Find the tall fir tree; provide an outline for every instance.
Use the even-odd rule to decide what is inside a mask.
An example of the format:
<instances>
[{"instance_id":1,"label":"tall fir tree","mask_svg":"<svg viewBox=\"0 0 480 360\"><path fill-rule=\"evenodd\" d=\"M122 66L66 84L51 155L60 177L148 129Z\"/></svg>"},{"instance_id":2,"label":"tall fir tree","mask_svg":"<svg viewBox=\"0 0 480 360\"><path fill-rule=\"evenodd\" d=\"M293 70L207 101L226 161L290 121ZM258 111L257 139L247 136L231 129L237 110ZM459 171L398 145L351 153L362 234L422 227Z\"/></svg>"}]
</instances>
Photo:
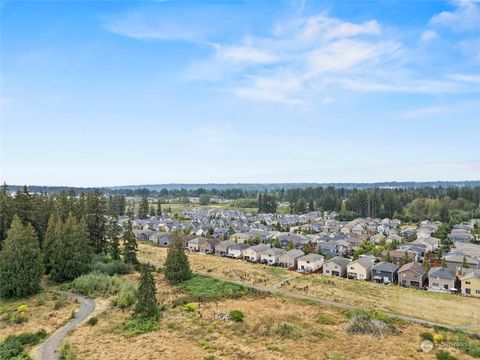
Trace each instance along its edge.
<instances>
[{"instance_id":1,"label":"tall fir tree","mask_svg":"<svg viewBox=\"0 0 480 360\"><path fill-rule=\"evenodd\" d=\"M149 205L148 198L145 196L144 195L141 199L139 207L138 217L141 219L147 218L149 210Z\"/></svg>"},{"instance_id":2,"label":"tall fir tree","mask_svg":"<svg viewBox=\"0 0 480 360\"><path fill-rule=\"evenodd\" d=\"M152 267L149 265L143 265L140 270L141 274L137 296L137 302L135 308L135 317L154 318L158 316L159 311L158 304L156 296L156 287L153 275L152 274Z\"/></svg>"},{"instance_id":3,"label":"tall fir tree","mask_svg":"<svg viewBox=\"0 0 480 360\"><path fill-rule=\"evenodd\" d=\"M63 224L60 236L54 244L52 254L50 274L52 279L57 282L71 281L75 278L89 271L92 257L92 249L89 244L88 229L85 219L83 218L79 221L71 214Z\"/></svg>"},{"instance_id":4,"label":"tall fir tree","mask_svg":"<svg viewBox=\"0 0 480 360\"><path fill-rule=\"evenodd\" d=\"M41 288L41 280L44 273L43 259L39 245L38 238L33 227L29 224L23 225L19 217L15 215L12 222L2 249L0 253L0 297L5 297L9 298L16 297L25 297L39 292Z\"/></svg>"},{"instance_id":5,"label":"tall fir tree","mask_svg":"<svg viewBox=\"0 0 480 360\"><path fill-rule=\"evenodd\" d=\"M0 191L0 250L3 242L7 235L8 229L12 221L14 213L13 204L14 199L11 196L7 186L4 182Z\"/></svg>"},{"instance_id":6,"label":"tall fir tree","mask_svg":"<svg viewBox=\"0 0 480 360\"><path fill-rule=\"evenodd\" d=\"M42 245L42 249L45 268L45 273L48 274L50 273L52 265L52 261L54 250L54 248L62 235L62 228L63 224L60 218L56 215L52 214L49 219L44 241Z\"/></svg>"},{"instance_id":7,"label":"tall fir tree","mask_svg":"<svg viewBox=\"0 0 480 360\"><path fill-rule=\"evenodd\" d=\"M123 234L124 246L123 252L124 262L128 264L134 264L132 265L138 264L137 253L138 247L137 249L137 244L135 236L133 232L131 220L130 222L129 220L124 223L124 230Z\"/></svg>"},{"instance_id":8,"label":"tall fir tree","mask_svg":"<svg viewBox=\"0 0 480 360\"><path fill-rule=\"evenodd\" d=\"M161 200L160 197L157 201L157 205L156 214L157 216L161 216L162 215L162 211Z\"/></svg>"},{"instance_id":9,"label":"tall fir tree","mask_svg":"<svg viewBox=\"0 0 480 360\"><path fill-rule=\"evenodd\" d=\"M190 279L192 275L189 264L188 259L185 253L184 245L182 240L177 232L175 232L167 253L167 257L165 263L164 274L169 283L173 284L177 284L186 280Z\"/></svg>"},{"instance_id":10,"label":"tall fir tree","mask_svg":"<svg viewBox=\"0 0 480 360\"><path fill-rule=\"evenodd\" d=\"M107 206L105 199L98 189L86 196L86 221L88 229L90 244L93 249L96 253L107 253L107 242L105 237L106 225L106 220L105 215L107 211Z\"/></svg>"},{"instance_id":11,"label":"tall fir tree","mask_svg":"<svg viewBox=\"0 0 480 360\"><path fill-rule=\"evenodd\" d=\"M113 260L120 260L121 251L120 248L120 241L122 230L121 226L119 225L117 216L113 215L107 224L106 235L108 242L108 252Z\"/></svg>"}]
</instances>

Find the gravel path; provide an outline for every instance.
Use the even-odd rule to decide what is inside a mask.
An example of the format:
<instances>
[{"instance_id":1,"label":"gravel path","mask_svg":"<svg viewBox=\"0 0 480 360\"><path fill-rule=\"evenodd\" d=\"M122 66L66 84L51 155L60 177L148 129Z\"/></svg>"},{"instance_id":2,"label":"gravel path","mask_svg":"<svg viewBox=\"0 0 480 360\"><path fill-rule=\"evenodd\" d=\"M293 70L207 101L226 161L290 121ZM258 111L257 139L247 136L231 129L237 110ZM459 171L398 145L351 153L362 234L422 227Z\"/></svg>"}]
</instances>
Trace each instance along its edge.
<instances>
[{"instance_id":1,"label":"gravel path","mask_svg":"<svg viewBox=\"0 0 480 360\"><path fill-rule=\"evenodd\" d=\"M96 306L95 300L79 295L66 292L62 292L64 295L72 297L80 303L80 307L76 314L75 319L74 319L51 335L38 349L38 360L58 360L59 358L58 350L63 339L69 331L75 328L93 312Z\"/></svg>"}]
</instances>

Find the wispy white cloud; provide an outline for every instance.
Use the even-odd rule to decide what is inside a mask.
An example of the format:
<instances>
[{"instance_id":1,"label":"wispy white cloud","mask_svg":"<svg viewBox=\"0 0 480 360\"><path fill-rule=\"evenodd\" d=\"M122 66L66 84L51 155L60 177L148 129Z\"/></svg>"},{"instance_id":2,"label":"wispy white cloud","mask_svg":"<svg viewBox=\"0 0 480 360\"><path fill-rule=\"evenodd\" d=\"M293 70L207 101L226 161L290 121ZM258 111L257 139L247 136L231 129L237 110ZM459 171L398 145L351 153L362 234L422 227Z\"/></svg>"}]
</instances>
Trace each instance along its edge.
<instances>
[{"instance_id":1,"label":"wispy white cloud","mask_svg":"<svg viewBox=\"0 0 480 360\"><path fill-rule=\"evenodd\" d=\"M422 44L426 44L431 42L437 39L438 38L438 34L435 31L431 30L425 30L421 35L419 41Z\"/></svg>"},{"instance_id":2,"label":"wispy white cloud","mask_svg":"<svg viewBox=\"0 0 480 360\"><path fill-rule=\"evenodd\" d=\"M455 8L453 11L444 11L432 17L430 21L430 25L439 25L448 27L454 31L457 32L467 31L480 29L480 8L476 2L467 0L458 0L454 2Z\"/></svg>"},{"instance_id":3,"label":"wispy white cloud","mask_svg":"<svg viewBox=\"0 0 480 360\"><path fill-rule=\"evenodd\" d=\"M454 80L460 81L477 84L480 84L480 74L452 74L448 76L448 77Z\"/></svg>"},{"instance_id":4,"label":"wispy white cloud","mask_svg":"<svg viewBox=\"0 0 480 360\"><path fill-rule=\"evenodd\" d=\"M431 107L425 107L406 111L400 114L401 117L408 118L414 118L427 116L437 114L443 113L449 110L448 109L447 107L439 106L433 106Z\"/></svg>"}]
</instances>

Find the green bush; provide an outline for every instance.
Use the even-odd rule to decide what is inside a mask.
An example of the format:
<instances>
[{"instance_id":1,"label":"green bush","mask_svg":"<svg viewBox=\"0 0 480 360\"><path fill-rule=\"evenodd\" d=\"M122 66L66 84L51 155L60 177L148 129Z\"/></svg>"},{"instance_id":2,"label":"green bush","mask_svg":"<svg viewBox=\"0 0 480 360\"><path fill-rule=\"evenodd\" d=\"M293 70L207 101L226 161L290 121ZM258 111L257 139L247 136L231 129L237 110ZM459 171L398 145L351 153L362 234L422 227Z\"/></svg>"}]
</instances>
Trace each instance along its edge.
<instances>
[{"instance_id":1,"label":"green bush","mask_svg":"<svg viewBox=\"0 0 480 360\"><path fill-rule=\"evenodd\" d=\"M248 293L249 289L244 286L202 275L195 275L190 279L179 284L180 289L185 291L189 294L174 301L174 305L179 305L192 302L197 302L217 300L227 298L238 298Z\"/></svg>"},{"instance_id":2,"label":"green bush","mask_svg":"<svg viewBox=\"0 0 480 360\"><path fill-rule=\"evenodd\" d=\"M230 319L236 322L243 322L244 318L244 315L242 311L238 310L232 310L231 312L230 310L229 317Z\"/></svg>"},{"instance_id":3,"label":"green bush","mask_svg":"<svg viewBox=\"0 0 480 360\"><path fill-rule=\"evenodd\" d=\"M438 350L436 354L436 359L439 360L456 360L457 358L449 353L448 351L442 350Z\"/></svg>"},{"instance_id":4,"label":"green bush","mask_svg":"<svg viewBox=\"0 0 480 360\"><path fill-rule=\"evenodd\" d=\"M57 297L56 295L54 299L56 299L54 305L54 310L58 310L65 306L66 304L66 297L64 295L60 295Z\"/></svg>"},{"instance_id":5,"label":"green bush","mask_svg":"<svg viewBox=\"0 0 480 360\"><path fill-rule=\"evenodd\" d=\"M153 318L136 318L129 321L123 325L123 332L125 336L129 337L149 332L159 330L159 324L157 319Z\"/></svg>"},{"instance_id":6,"label":"green bush","mask_svg":"<svg viewBox=\"0 0 480 360\"><path fill-rule=\"evenodd\" d=\"M108 262L96 262L92 267L92 271L101 273L106 274L111 276L116 275L122 275L131 273L133 270L133 266L125 263L119 260L116 260Z\"/></svg>"},{"instance_id":7,"label":"green bush","mask_svg":"<svg viewBox=\"0 0 480 360\"><path fill-rule=\"evenodd\" d=\"M117 294L120 290L123 282L119 277L115 276L110 276L106 274L96 272L92 272L75 278L72 282L65 284L65 288L73 291L90 297L94 297L104 295L113 295Z\"/></svg>"},{"instance_id":8,"label":"green bush","mask_svg":"<svg viewBox=\"0 0 480 360\"><path fill-rule=\"evenodd\" d=\"M39 331L34 333L22 333L18 335L11 335L4 339L4 340L0 345L0 359L5 360L26 360L31 358L27 354L23 352L24 347L28 345L37 345L47 337L47 332L43 329Z\"/></svg>"},{"instance_id":9,"label":"green bush","mask_svg":"<svg viewBox=\"0 0 480 360\"><path fill-rule=\"evenodd\" d=\"M478 345L468 344L470 345L467 351L467 354L471 356L476 358L480 358L480 346Z\"/></svg>"},{"instance_id":10,"label":"green bush","mask_svg":"<svg viewBox=\"0 0 480 360\"><path fill-rule=\"evenodd\" d=\"M327 315L323 314L319 314L316 319L317 323L324 325L331 325L335 324L335 320L331 317Z\"/></svg>"},{"instance_id":11,"label":"green bush","mask_svg":"<svg viewBox=\"0 0 480 360\"><path fill-rule=\"evenodd\" d=\"M116 298L112 301L112 305L119 308L123 309L128 308L134 305L137 300L137 296L138 288L136 283L130 281L122 283L120 290Z\"/></svg>"},{"instance_id":12,"label":"green bush","mask_svg":"<svg viewBox=\"0 0 480 360\"><path fill-rule=\"evenodd\" d=\"M60 359L65 360L77 360L77 353L74 347L70 342L66 341L61 345L60 350Z\"/></svg>"},{"instance_id":13,"label":"green bush","mask_svg":"<svg viewBox=\"0 0 480 360\"><path fill-rule=\"evenodd\" d=\"M184 310L188 312L195 312L196 310L196 304L194 303L188 303L184 305Z\"/></svg>"},{"instance_id":14,"label":"green bush","mask_svg":"<svg viewBox=\"0 0 480 360\"><path fill-rule=\"evenodd\" d=\"M304 334L304 330L302 328L295 324L283 322L274 326L273 333L283 338L288 339L297 339L302 338Z\"/></svg>"},{"instance_id":15,"label":"green bush","mask_svg":"<svg viewBox=\"0 0 480 360\"><path fill-rule=\"evenodd\" d=\"M421 339L424 340L428 340L432 342L434 341L433 334L429 332L422 332L420 335Z\"/></svg>"},{"instance_id":16,"label":"green bush","mask_svg":"<svg viewBox=\"0 0 480 360\"><path fill-rule=\"evenodd\" d=\"M92 317L87 320L87 324L91 326L95 326L98 322L98 318L94 316L95 317Z\"/></svg>"}]
</instances>

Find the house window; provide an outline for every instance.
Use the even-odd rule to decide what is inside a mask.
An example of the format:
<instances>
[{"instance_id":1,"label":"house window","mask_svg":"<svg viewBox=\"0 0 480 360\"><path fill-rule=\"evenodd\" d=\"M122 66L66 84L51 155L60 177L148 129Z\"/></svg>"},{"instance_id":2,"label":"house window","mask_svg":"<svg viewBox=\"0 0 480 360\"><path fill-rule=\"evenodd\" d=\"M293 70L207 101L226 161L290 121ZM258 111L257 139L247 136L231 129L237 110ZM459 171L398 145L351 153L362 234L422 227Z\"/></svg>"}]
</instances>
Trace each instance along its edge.
<instances>
[{"instance_id":1,"label":"house window","mask_svg":"<svg viewBox=\"0 0 480 360\"><path fill-rule=\"evenodd\" d=\"M439 287L439 283L432 283L432 287Z\"/></svg>"},{"instance_id":2,"label":"house window","mask_svg":"<svg viewBox=\"0 0 480 360\"><path fill-rule=\"evenodd\" d=\"M468 285L472 284L468 281L464 282Z\"/></svg>"},{"instance_id":3,"label":"house window","mask_svg":"<svg viewBox=\"0 0 480 360\"><path fill-rule=\"evenodd\" d=\"M444 284L444 289L447 290L449 289L447 288L449 288L447 284Z\"/></svg>"},{"instance_id":4,"label":"house window","mask_svg":"<svg viewBox=\"0 0 480 360\"><path fill-rule=\"evenodd\" d=\"M466 294L470 295L471 293L471 289L470 288L466 288L465 291Z\"/></svg>"},{"instance_id":5,"label":"house window","mask_svg":"<svg viewBox=\"0 0 480 360\"><path fill-rule=\"evenodd\" d=\"M476 290L476 294L480 295L480 289L478 290Z\"/></svg>"},{"instance_id":6,"label":"house window","mask_svg":"<svg viewBox=\"0 0 480 360\"><path fill-rule=\"evenodd\" d=\"M355 270L354 269L353 265L352 267L350 267L351 270Z\"/></svg>"}]
</instances>

